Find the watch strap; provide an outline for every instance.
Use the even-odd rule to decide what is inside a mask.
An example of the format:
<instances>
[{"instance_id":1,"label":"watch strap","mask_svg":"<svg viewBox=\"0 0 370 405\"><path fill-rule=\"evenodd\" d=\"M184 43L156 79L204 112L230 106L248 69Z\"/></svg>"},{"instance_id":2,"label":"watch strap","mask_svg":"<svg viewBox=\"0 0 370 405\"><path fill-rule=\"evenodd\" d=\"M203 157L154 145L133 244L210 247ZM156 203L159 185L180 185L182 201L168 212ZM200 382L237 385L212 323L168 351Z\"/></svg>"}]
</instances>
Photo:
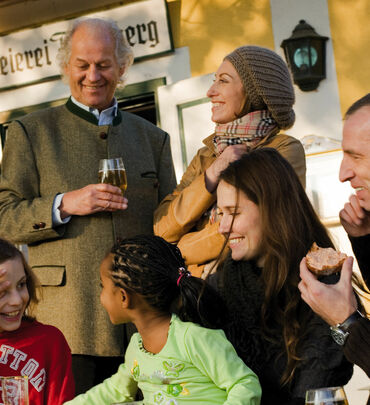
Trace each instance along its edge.
<instances>
[{"instance_id":1,"label":"watch strap","mask_svg":"<svg viewBox=\"0 0 370 405\"><path fill-rule=\"evenodd\" d=\"M349 330L348 332L349 327L359 319L365 317L357 310L352 314L343 322L334 326L330 326L330 330L333 340L338 344L342 346L344 345L349 335Z\"/></svg>"},{"instance_id":2,"label":"watch strap","mask_svg":"<svg viewBox=\"0 0 370 405\"><path fill-rule=\"evenodd\" d=\"M351 325L359 319L363 318L364 316L360 311L356 310L355 312L348 317L345 321L341 323L336 325L336 327L341 329L344 332L348 332L348 330L350 326Z\"/></svg>"}]
</instances>

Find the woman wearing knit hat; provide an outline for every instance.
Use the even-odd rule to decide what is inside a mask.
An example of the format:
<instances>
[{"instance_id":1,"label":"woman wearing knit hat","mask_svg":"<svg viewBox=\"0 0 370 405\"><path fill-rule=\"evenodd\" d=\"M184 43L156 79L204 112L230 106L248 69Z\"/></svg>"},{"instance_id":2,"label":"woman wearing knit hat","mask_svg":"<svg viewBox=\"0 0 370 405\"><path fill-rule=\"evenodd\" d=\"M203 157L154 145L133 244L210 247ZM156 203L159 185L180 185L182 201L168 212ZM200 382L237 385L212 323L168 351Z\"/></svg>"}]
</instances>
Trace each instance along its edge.
<instances>
[{"instance_id":1,"label":"woman wearing knit hat","mask_svg":"<svg viewBox=\"0 0 370 405\"><path fill-rule=\"evenodd\" d=\"M213 268L213 264L220 252L224 243L224 237L218 233L218 222L215 207L216 198L215 191L217 187L220 173L233 161L237 160L251 149L268 147L274 148L291 163L304 187L306 170L304 149L298 140L279 131L292 127L295 117L293 106L295 100L293 87L287 66L280 56L268 49L256 46L241 46L226 56L215 74L215 81L206 94L212 101L212 120L216 123L215 132L203 141L205 145L196 154L175 190L162 201L154 215L154 232L170 242L177 243L193 275L201 276L204 271Z\"/></svg>"}]
</instances>

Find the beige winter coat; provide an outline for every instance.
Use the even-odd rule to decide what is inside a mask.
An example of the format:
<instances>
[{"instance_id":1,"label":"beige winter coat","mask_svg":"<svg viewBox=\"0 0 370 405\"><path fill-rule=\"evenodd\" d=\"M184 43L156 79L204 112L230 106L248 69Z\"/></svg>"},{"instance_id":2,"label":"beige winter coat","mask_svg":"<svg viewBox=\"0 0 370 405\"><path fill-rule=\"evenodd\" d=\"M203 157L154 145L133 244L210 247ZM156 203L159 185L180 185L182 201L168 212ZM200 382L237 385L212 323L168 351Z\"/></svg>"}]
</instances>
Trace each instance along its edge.
<instances>
[{"instance_id":1,"label":"beige winter coat","mask_svg":"<svg viewBox=\"0 0 370 405\"><path fill-rule=\"evenodd\" d=\"M216 201L216 195L208 192L205 186L205 171L213 162L216 158L212 141L214 134L202 141L206 146L198 150L183 176L180 183L172 193L165 197L155 212L154 219L154 232L168 241L177 243L192 274L199 276L203 273L204 266L218 257L224 242L224 237L218 233L218 222L210 224L208 212ZM255 148L271 147L275 149L290 162L300 179L303 186L305 186L305 179L306 169L304 149L300 141L293 137L283 134L279 134L264 138Z\"/></svg>"}]
</instances>

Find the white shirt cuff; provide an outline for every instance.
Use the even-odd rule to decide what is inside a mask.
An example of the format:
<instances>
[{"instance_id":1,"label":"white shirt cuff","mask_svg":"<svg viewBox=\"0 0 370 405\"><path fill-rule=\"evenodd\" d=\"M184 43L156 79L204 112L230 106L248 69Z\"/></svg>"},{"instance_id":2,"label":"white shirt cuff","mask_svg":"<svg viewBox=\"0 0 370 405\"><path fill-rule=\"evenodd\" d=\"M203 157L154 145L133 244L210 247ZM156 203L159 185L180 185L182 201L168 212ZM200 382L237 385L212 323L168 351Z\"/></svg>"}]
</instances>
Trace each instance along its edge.
<instances>
[{"instance_id":1,"label":"white shirt cuff","mask_svg":"<svg viewBox=\"0 0 370 405\"><path fill-rule=\"evenodd\" d=\"M61 218L59 208L61 204L62 199L64 195L64 193L60 194L57 194L54 199L52 209L52 218L53 226L56 226L65 224L69 222L71 218L71 216L69 216L63 219Z\"/></svg>"}]
</instances>

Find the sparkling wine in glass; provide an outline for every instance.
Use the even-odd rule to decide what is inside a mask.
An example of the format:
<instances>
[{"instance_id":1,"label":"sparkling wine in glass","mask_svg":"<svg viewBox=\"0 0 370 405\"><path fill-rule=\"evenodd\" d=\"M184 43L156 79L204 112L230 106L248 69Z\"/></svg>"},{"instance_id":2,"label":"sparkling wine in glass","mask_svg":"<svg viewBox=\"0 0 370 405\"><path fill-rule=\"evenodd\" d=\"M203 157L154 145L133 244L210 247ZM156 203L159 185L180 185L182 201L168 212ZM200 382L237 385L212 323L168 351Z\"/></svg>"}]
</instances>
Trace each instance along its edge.
<instances>
[{"instance_id":1,"label":"sparkling wine in glass","mask_svg":"<svg viewBox=\"0 0 370 405\"><path fill-rule=\"evenodd\" d=\"M308 405L348 405L348 401L343 387L326 387L328 388L313 389L306 391L306 399L305 404Z\"/></svg>"},{"instance_id":2,"label":"sparkling wine in glass","mask_svg":"<svg viewBox=\"0 0 370 405\"><path fill-rule=\"evenodd\" d=\"M98 179L99 183L111 184L120 188L122 192L122 196L127 188L127 180L126 173L122 158L118 157L119 158L101 159L99 162L99 166Z\"/></svg>"}]
</instances>

